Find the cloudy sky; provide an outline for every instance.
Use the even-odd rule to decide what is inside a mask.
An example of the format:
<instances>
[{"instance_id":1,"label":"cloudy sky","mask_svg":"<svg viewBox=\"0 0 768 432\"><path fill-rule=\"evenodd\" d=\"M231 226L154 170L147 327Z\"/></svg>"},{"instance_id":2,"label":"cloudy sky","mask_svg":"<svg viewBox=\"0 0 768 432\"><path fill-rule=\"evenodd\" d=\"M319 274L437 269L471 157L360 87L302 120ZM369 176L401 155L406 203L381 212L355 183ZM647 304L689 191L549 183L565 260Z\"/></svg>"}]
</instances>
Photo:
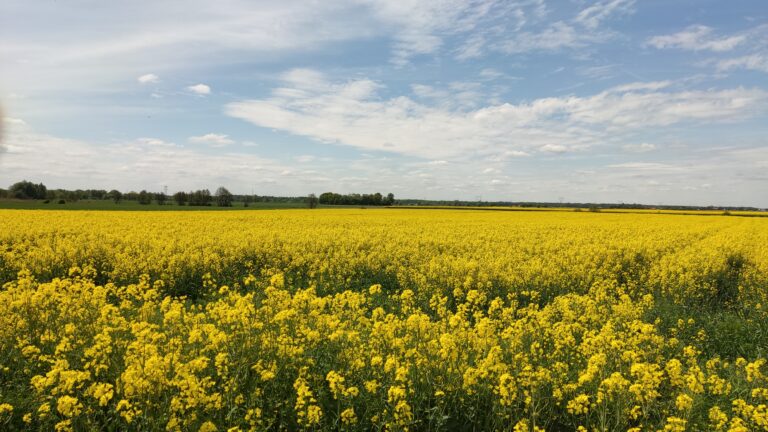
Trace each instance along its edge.
<instances>
[{"instance_id":1,"label":"cloudy sky","mask_svg":"<svg viewBox=\"0 0 768 432\"><path fill-rule=\"evenodd\" d=\"M768 4L763 0L376 0L186 1L4 0L0 3L0 102L4 137L0 146L0 188L25 178L52 187L168 191L225 186L237 193L303 195L313 192L391 192L402 198L616 202L768 206Z\"/></svg>"}]
</instances>

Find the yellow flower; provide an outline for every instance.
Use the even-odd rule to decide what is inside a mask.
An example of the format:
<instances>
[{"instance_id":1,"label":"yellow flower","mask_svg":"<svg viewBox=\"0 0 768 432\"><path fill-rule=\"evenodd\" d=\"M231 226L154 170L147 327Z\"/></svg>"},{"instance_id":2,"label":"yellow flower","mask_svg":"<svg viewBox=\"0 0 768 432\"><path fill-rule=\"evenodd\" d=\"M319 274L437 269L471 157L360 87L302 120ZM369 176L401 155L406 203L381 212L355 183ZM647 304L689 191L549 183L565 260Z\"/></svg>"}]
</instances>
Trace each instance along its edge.
<instances>
[{"instance_id":1,"label":"yellow flower","mask_svg":"<svg viewBox=\"0 0 768 432\"><path fill-rule=\"evenodd\" d=\"M205 421L200 427L198 431L201 432L215 432L218 430L214 423L210 421Z\"/></svg>"},{"instance_id":2,"label":"yellow flower","mask_svg":"<svg viewBox=\"0 0 768 432\"><path fill-rule=\"evenodd\" d=\"M689 396L685 394L681 394L676 398L675 405L678 411L687 411L691 409L693 405L693 399Z\"/></svg>"},{"instance_id":3,"label":"yellow flower","mask_svg":"<svg viewBox=\"0 0 768 432\"><path fill-rule=\"evenodd\" d=\"M343 411L342 410L341 417L342 423L346 425L351 425L357 423L357 418L355 412L353 408L348 408Z\"/></svg>"},{"instance_id":4,"label":"yellow flower","mask_svg":"<svg viewBox=\"0 0 768 432\"><path fill-rule=\"evenodd\" d=\"M568 402L567 407L568 412L575 415L586 414L589 410L589 396L584 394L580 394L573 399Z\"/></svg>"},{"instance_id":5,"label":"yellow flower","mask_svg":"<svg viewBox=\"0 0 768 432\"><path fill-rule=\"evenodd\" d=\"M668 417L666 423L664 427L664 432L685 432L686 428L687 420L681 418L675 417Z\"/></svg>"},{"instance_id":6,"label":"yellow flower","mask_svg":"<svg viewBox=\"0 0 768 432\"><path fill-rule=\"evenodd\" d=\"M90 395L99 401L99 406L106 406L113 397L114 393L112 385L107 383L95 383L91 385L88 391Z\"/></svg>"},{"instance_id":7,"label":"yellow flower","mask_svg":"<svg viewBox=\"0 0 768 432\"><path fill-rule=\"evenodd\" d=\"M61 414L66 417L74 417L80 414L82 410L82 405L77 398L65 395L60 397L57 402L57 411Z\"/></svg>"}]
</instances>

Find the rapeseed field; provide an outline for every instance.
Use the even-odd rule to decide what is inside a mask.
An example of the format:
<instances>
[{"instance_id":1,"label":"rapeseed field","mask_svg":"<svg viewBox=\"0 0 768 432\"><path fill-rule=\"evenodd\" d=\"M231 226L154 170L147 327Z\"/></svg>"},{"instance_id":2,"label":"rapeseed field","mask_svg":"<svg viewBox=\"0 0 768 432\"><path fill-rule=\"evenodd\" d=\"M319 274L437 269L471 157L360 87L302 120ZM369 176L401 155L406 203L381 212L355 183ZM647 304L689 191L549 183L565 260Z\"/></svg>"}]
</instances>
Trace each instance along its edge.
<instances>
[{"instance_id":1,"label":"rapeseed field","mask_svg":"<svg viewBox=\"0 0 768 432\"><path fill-rule=\"evenodd\" d=\"M570 431L768 431L768 218L576 212L510 212L346 209L243 212L0 211L0 430L95 430L198 431L294 430L432 431L443 430Z\"/></svg>"}]
</instances>

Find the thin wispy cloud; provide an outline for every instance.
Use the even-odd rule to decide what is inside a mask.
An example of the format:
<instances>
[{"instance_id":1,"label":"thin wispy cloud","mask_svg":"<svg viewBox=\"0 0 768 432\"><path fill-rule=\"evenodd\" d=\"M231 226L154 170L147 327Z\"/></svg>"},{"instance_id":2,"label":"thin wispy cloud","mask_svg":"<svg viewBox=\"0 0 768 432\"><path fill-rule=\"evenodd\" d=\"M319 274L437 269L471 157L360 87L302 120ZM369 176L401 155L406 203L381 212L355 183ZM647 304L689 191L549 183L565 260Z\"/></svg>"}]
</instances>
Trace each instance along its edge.
<instances>
[{"instance_id":1,"label":"thin wispy cloud","mask_svg":"<svg viewBox=\"0 0 768 432\"><path fill-rule=\"evenodd\" d=\"M680 49L698 51L712 51L717 52L730 51L746 41L746 35L722 36L716 36L712 28L704 25L694 25L688 27L684 30L673 34L656 36L650 38L647 43L652 46L658 49Z\"/></svg>"},{"instance_id":2,"label":"thin wispy cloud","mask_svg":"<svg viewBox=\"0 0 768 432\"><path fill-rule=\"evenodd\" d=\"M224 134L208 133L208 134L197 136L193 136L189 138L189 142L197 144L204 144L209 145L213 147L222 147L230 145L236 142L232 139L228 137L230 136Z\"/></svg>"},{"instance_id":3,"label":"thin wispy cloud","mask_svg":"<svg viewBox=\"0 0 768 432\"><path fill-rule=\"evenodd\" d=\"M744 69L764 72L768 73L768 52L766 53L759 53L721 60L717 62L717 68L721 71L728 71L736 69Z\"/></svg>"}]
</instances>

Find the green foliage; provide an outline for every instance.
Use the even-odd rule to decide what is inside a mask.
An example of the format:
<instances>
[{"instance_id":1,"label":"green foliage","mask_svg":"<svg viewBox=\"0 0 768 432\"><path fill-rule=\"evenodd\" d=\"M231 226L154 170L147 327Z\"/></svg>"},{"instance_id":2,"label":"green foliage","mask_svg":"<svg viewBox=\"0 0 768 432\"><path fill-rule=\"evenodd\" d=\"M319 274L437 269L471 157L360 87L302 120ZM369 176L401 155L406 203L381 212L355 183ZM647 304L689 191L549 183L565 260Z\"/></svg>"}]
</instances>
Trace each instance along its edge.
<instances>
[{"instance_id":1,"label":"green foliage","mask_svg":"<svg viewBox=\"0 0 768 432\"><path fill-rule=\"evenodd\" d=\"M224 187L222 186L217 189L216 194L216 202L219 207L231 207L233 200L233 195Z\"/></svg>"},{"instance_id":2,"label":"green foliage","mask_svg":"<svg viewBox=\"0 0 768 432\"><path fill-rule=\"evenodd\" d=\"M336 205L361 205L384 206L389 206L394 204L394 196L391 192L384 198L381 193L367 194L350 194L344 195L331 192L326 192L320 195L319 200L319 204Z\"/></svg>"},{"instance_id":3,"label":"green foliage","mask_svg":"<svg viewBox=\"0 0 768 432\"><path fill-rule=\"evenodd\" d=\"M10 196L17 199L45 199L47 196L47 187L41 183L37 184L24 180L10 186L9 191Z\"/></svg>"}]
</instances>

